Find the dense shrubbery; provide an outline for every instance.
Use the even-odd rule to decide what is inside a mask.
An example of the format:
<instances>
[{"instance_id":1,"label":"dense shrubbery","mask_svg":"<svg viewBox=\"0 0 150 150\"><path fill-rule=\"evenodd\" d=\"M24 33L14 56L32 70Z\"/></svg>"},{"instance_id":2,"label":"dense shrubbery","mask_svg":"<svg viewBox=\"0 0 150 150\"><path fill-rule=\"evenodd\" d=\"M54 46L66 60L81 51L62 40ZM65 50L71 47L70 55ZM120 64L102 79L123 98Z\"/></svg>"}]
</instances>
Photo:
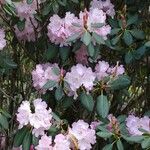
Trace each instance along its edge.
<instances>
[{"instance_id":1,"label":"dense shrubbery","mask_svg":"<svg viewBox=\"0 0 150 150\"><path fill-rule=\"evenodd\" d=\"M27 150L91 150L120 150L127 149L131 150L150 149L150 78L150 30L149 26L150 22L149 0L142 1L138 0L70 0L25 0L21 1L17 0L0 0L0 101L0 149Z\"/></svg>"}]
</instances>

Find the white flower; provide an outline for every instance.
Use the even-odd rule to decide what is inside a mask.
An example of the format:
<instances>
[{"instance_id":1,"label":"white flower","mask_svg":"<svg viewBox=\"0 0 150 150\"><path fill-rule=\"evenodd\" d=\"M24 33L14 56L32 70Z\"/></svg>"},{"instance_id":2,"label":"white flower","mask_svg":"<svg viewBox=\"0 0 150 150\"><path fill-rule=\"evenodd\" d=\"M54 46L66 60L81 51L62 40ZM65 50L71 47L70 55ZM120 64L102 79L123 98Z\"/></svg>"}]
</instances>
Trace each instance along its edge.
<instances>
[{"instance_id":1,"label":"white flower","mask_svg":"<svg viewBox=\"0 0 150 150\"><path fill-rule=\"evenodd\" d=\"M108 62L103 61L99 61L95 68L96 75L98 80L102 80L103 78L108 76L108 74L107 70L109 69L109 65Z\"/></svg>"},{"instance_id":2,"label":"white flower","mask_svg":"<svg viewBox=\"0 0 150 150\"><path fill-rule=\"evenodd\" d=\"M53 150L71 150L70 147L70 142L68 138L62 134L58 134L57 136L56 134L55 141L54 139L55 144L53 148Z\"/></svg>"},{"instance_id":3,"label":"white flower","mask_svg":"<svg viewBox=\"0 0 150 150\"><path fill-rule=\"evenodd\" d=\"M92 149L92 146L90 146L96 143L96 139L95 130L91 129L90 130L89 124L83 121L84 120L79 120L78 122L74 122L72 125L72 128L69 129L69 133L74 136L77 140L78 146L80 150L88 150Z\"/></svg>"},{"instance_id":4,"label":"white flower","mask_svg":"<svg viewBox=\"0 0 150 150\"><path fill-rule=\"evenodd\" d=\"M19 108L18 107L17 120L19 123L19 128L22 128L23 126L28 124L29 123L29 119L31 115L30 104L28 101L23 101Z\"/></svg>"},{"instance_id":5,"label":"white flower","mask_svg":"<svg viewBox=\"0 0 150 150\"><path fill-rule=\"evenodd\" d=\"M39 141L38 147L37 145L35 148L37 150L53 150L52 143L52 137L51 136L43 135Z\"/></svg>"},{"instance_id":6,"label":"white flower","mask_svg":"<svg viewBox=\"0 0 150 150\"><path fill-rule=\"evenodd\" d=\"M3 29L0 29L0 50L1 50L6 46L5 33Z\"/></svg>"}]
</instances>

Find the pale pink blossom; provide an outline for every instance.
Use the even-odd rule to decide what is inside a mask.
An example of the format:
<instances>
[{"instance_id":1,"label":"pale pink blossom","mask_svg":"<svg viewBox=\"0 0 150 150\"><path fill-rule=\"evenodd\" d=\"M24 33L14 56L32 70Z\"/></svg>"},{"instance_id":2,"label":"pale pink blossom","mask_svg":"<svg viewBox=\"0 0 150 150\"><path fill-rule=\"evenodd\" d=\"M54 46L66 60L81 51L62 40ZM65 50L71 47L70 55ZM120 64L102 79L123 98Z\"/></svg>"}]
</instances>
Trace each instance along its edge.
<instances>
[{"instance_id":1,"label":"pale pink blossom","mask_svg":"<svg viewBox=\"0 0 150 150\"><path fill-rule=\"evenodd\" d=\"M140 131L139 128L141 128L147 131L148 132L150 132L150 118L146 116L142 118L137 117L133 115L129 115L127 119L126 118L126 123L127 129L131 135L135 136L136 135L141 135L144 133Z\"/></svg>"},{"instance_id":2,"label":"pale pink blossom","mask_svg":"<svg viewBox=\"0 0 150 150\"><path fill-rule=\"evenodd\" d=\"M0 50L2 50L6 45L5 33L3 29L0 29Z\"/></svg>"},{"instance_id":3,"label":"pale pink blossom","mask_svg":"<svg viewBox=\"0 0 150 150\"><path fill-rule=\"evenodd\" d=\"M102 123L99 121L93 121L92 123L91 121L90 127L91 129L96 130L96 128Z\"/></svg>"},{"instance_id":4,"label":"pale pink blossom","mask_svg":"<svg viewBox=\"0 0 150 150\"><path fill-rule=\"evenodd\" d=\"M37 150L53 150L52 143L52 137L51 136L43 135L39 141L38 147L37 145L35 148Z\"/></svg>"},{"instance_id":5,"label":"pale pink blossom","mask_svg":"<svg viewBox=\"0 0 150 150\"><path fill-rule=\"evenodd\" d=\"M34 100L35 113L33 113L30 117L30 125L35 128L33 130L33 135L34 133L37 138L40 135L44 135L44 130L48 130L52 124L51 122L52 118L52 111L49 107L49 109L47 109L47 105L46 102L42 101L42 99L38 99Z\"/></svg>"},{"instance_id":6,"label":"pale pink blossom","mask_svg":"<svg viewBox=\"0 0 150 150\"><path fill-rule=\"evenodd\" d=\"M34 37L39 35L35 35L34 27L37 27L37 21L33 18L30 20L31 19L27 19L25 22L25 26L23 30L19 30L16 24L15 27L14 25L16 35L19 41L29 41L27 42L33 41L34 42L36 38ZM31 20L32 20L32 24L31 21Z\"/></svg>"},{"instance_id":7,"label":"pale pink blossom","mask_svg":"<svg viewBox=\"0 0 150 150\"><path fill-rule=\"evenodd\" d=\"M45 93L46 90L43 89L43 86L50 80L54 81L58 83L60 80L60 73L61 75L60 69L57 64L53 64L48 63L44 64L40 64L36 65L36 66L35 70L32 71L32 75L33 85L35 88L37 90L43 93ZM58 72L58 74L54 71L57 70ZM53 90L53 88L52 88L48 90Z\"/></svg>"},{"instance_id":8,"label":"pale pink blossom","mask_svg":"<svg viewBox=\"0 0 150 150\"><path fill-rule=\"evenodd\" d=\"M77 92L76 94L77 89L78 89L82 86L84 86L87 91L87 92L93 89L94 83L96 76L95 74L90 67L86 68L88 67L81 65L83 64L77 64L77 65L72 67L71 70L71 72L67 72L65 77L65 81L69 84L70 90L73 91L73 92L75 96L76 98L77 96Z\"/></svg>"},{"instance_id":9,"label":"pale pink blossom","mask_svg":"<svg viewBox=\"0 0 150 150\"><path fill-rule=\"evenodd\" d=\"M29 123L29 119L31 115L30 103L27 101L23 101L19 108L18 109L17 116L17 120L19 123L19 128L21 128Z\"/></svg>"},{"instance_id":10,"label":"pale pink blossom","mask_svg":"<svg viewBox=\"0 0 150 150\"><path fill-rule=\"evenodd\" d=\"M100 0L94 0L91 2L91 6L90 9L98 8L98 9L102 10L108 15L112 17L114 17L115 13L114 6L111 2L110 0L104 0L106 1Z\"/></svg>"},{"instance_id":11,"label":"pale pink blossom","mask_svg":"<svg viewBox=\"0 0 150 150\"><path fill-rule=\"evenodd\" d=\"M55 146L54 144L53 150L71 150L70 147L70 142L68 138L66 138L68 137L63 135L63 134L60 134L56 135L54 140Z\"/></svg>"},{"instance_id":12,"label":"pale pink blossom","mask_svg":"<svg viewBox=\"0 0 150 150\"><path fill-rule=\"evenodd\" d=\"M54 15L50 18L50 22L47 28L48 28L48 36L51 42L61 46L67 46L71 44L72 43L66 43L66 40L72 35L77 32L76 28L71 24L78 21L77 17L75 17L75 15L69 12L66 12L66 14L65 18L61 18L57 15L56 14Z\"/></svg>"},{"instance_id":13,"label":"pale pink blossom","mask_svg":"<svg viewBox=\"0 0 150 150\"><path fill-rule=\"evenodd\" d=\"M69 129L69 134L73 135L77 140L78 146L80 150L91 150L92 148L92 144L93 146L96 142L96 135L95 130L94 130L90 128L88 123L87 123L82 120L78 120L80 121L75 122L72 124L72 128Z\"/></svg>"},{"instance_id":14,"label":"pale pink blossom","mask_svg":"<svg viewBox=\"0 0 150 150\"><path fill-rule=\"evenodd\" d=\"M36 0L33 0L32 4L27 4L27 1L25 0L17 2L14 3L16 8L17 13L20 18L21 19L25 19L23 18L28 19L31 17L31 19L36 12L37 7Z\"/></svg>"},{"instance_id":15,"label":"pale pink blossom","mask_svg":"<svg viewBox=\"0 0 150 150\"><path fill-rule=\"evenodd\" d=\"M115 67L111 69L111 73L114 74L115 74L115 76L121 75L124 74L125 70L126 69L122 66L124 65L119 65L121 66L115 66Z\"/></svg>"},{"instance_id":16,"label":"pale pink blossom","mask_svg":"<svg viewBox=\"0 0 150 150\"><path fill-rule=\"evenodd\" d=\"M109 63L104 61L99 61L95 68L96 75L98 80L103 80L103 78L108 76L109 75L107 71L108 71L109 67Z\"/></svg>"}]
</instances>

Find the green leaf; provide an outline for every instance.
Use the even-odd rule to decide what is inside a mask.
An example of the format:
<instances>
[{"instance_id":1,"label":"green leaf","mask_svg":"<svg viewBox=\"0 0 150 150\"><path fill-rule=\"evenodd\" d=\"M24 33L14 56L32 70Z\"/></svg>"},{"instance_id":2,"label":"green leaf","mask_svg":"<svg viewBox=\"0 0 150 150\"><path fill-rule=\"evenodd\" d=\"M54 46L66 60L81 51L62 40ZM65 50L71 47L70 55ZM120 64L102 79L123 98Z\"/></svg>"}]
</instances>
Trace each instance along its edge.
<instances>
[{"instance_id":1,"label":"green leaf","mask_svg":"<svg viewBox=\"0 0 150 150\"><path fill-rule=\"evenodd\" d=\"M69 47L60 47L59 52L61 58L63 62L67 60L69 57L69 55L71 51Z\"/></svg>"},{"instance_id":2,"label":"green leaf","mask_svg":"<svg viewBox=\"0 0 150 150\"><path fill-rule=\"evenodd\" d=\"M28 128L24 127L19 130L17 132L14 138L14 144L13 142L14 147L19 147L21 144L22 146L23 140L28 130Z\"/></svg>"},{"instance_id":3,"label":"green leaf","mask_svg":"<svg viewBox=\"0 0 150 150\"><path fill-rule=\"evenodd\" d=\"M120 40L120 36L115 36L111 41L112 45L116 45L119 41Z\"/></svg>"},{"instance_id":4,"label":"green leaf","mask_svg":"<svg viewBox=\"0 0 150 150\"><path fill-rule=\"evenodd\" d=\"M97 135L103 138L110 138L113 134L110 132L103 132L99 131L101 132L97 132Z\"/></svg>"},{"instance_id":5,"label":"green leaf","mask_svg":"<svg viewBox=\"0 0 150 150\"><path fill-rule=\"evenodd\" d=\"M109 103L107 97L103 95L100 95L97 99L97 111L100 116L102 116L102 118L106 118L109 112Z\"/></svg>"},{"instance_id":6,"label":"green leaf","mask_svg":"<svg viewBox=\"0 0 150 150\"><path fill-rule=\"evenodd\" d=\"M89 94L87 94L83 92L80 96L80 100L82 104L87 110L92 112L94 105L93 97Z\"/></svg>"},{"instance_id":7,"label":"green leaf","mask_svg":"<svg viewBox=\"0 0 150 150\"><path fill-rule=\"evenodd\" d=\"M134 51L133 56L134 54L134 58L138 60L142 58L141 57L145 54L146 50L146 47L145 46L141 46L141 47Z\"/></svg>"},{"instance_id":8,"label":"green leaf","mask_svg":"<svg viewBox=\"0 0 150 150\"><path fill-rule=\"evenodd\" d=\"M43 89L48 89L53 88L57 86L57 82L52 80L49 80L43 87Z\"/></svg>"},{"instance_id":9,"label":"green leaf","mask_svg":"<svg viewBox=\"0 0 150 150\"><path fill-rule=\"evenodd\" d=\"M60 74L60 69L57 67L53 67L52 70L55 75L59 76Z\"/></svg>"},{"instance_id":10,"label":"green leaf","mask_svg":"<svg viewBox=\"0 0 150 150\"><path fill-rule=\"evenodd\" d=\"M130 16L130 17L127 21L127 26L128 26L137 22L138 20L138 15L133 15L135 16Z\"/></svg>"},{"instance_id":11,"label":"green leaf","mask_svg":"<svg viewBox=\"0 0 150 150\"><path fill-rule=\"evenodd\" d=\"M36 135L32 135L32 144L35 146L37 146L39 142L39 139L36 137L34 136Z\"/></svg>"},{"instance_id":12,"label":"green leaf","mask_svg":"<svg viewBox=\"0 0 150 150\"><path fill-rule=\"evenodd\" d=\"M25 27L25 19L23 20L19 20L17 24L17 29L18 27L19 31L23 31Z\"/></svg>"},{"instance_id":13,"label":"green leaf","mask_svg":"<svg viewBox=\"0 0 150 150\"><path fill-rule=\"evenodd\" d=\"M118 34L121 29L122 28L116 28L112 29L110 34L113 35L114 35Z\"/></svg>"},{"instance_id":14,"label":"green leaf","mask_svg":"<svg viewBox=\"0 0 150 150\"><path fill-rule=\"evenodd\" d=\"M93 28L100 28L104 26L104 23L92 23L91 26Z\"/></svg>"},{"instance_id":15,"label":"green leaf","mask_svg":"<svg viewBox=\"0 0 150 150\"><path fill-rule=\"evenodd\" d=\"M59 5L56 0L52 5L52 6L54 13L56 13L57 14L59 10Z\"/></svg>"},{"instance_id":16,"label":"green leaf","mask_svg":"<svg viewBox=\"0 0 150 150\"><path fill-rule=\"evenodd\" d=\"M87 46L91 43L91 37L90 33L86 31L87 32L84 32L82 39L84 44Z\"/></svg>"},{"instance_id":17,"label":"green leaf","mask_svg":"<svg viewBox=\"0 0 150 150\"><path fill-rule=\"evenodd\" d=\"M0 114L0 124L3 128L7 130L9 127L9 125L6 117L1 113Z\"/></svg>"},{"instance_id":18,"label":"green leaf","mask_svg":"<svg viewBox=\"0 0 150 150\"><path fill-rule=\"evenodd\" d=\"M143 149L149 148L150 146L150 138L146 138L142 141L141 145Z\"/></svg>"},{"instance_id":19,"label":"green leaf","mask_svg":"<svg viewBox=\"0 0 150 150\"><path fill-rule=\"evenodd\" d=\"M112 90L120 90L125 88L129 86L131 82L129 77L125 75L121 75L117 77L113 80L108 83L108 84Z\"/></svg>"},{"instance_id":20,"label":"green leaf","mask_svg":"<svg viewBox=\"0 0 150 150\"><path fill-rule=\"evenodd\" d=\"M131 45L133 42L133 38L129 31L125 30L127 31L124 32L123 39L126 45Z\"/></svg>"},{"instance_id":21,"label":"green leaf","mask_svg":"<svg viewBox=\"0 0 150 150\"><path fill-rule=\"evenodd\" d=\"M11 118L11 115L7 112L3 110L2 109L2 114L7 118Z\"/></svg>"},{"instance_id":22,"label":"green leaf","mask_svg":"<svg viewBox=\"0 0 150 150\"><path fill-rule=\"evenodd\" d=\"M133 136L129 137L125 136L122 136L126 141L131 142L139 143L143 140L143 136Z\"/></svg>"},{"instance_id":23,"label":"green leaf","mask_svg":"<svg viewBox=\"0 0 150 150\"><path fill-rule=\"evenodd\" d=\"M67 0L58 0L58 3L63 6L66 6L67 2Z\"/></svg>"},{"instance_id":24,"label":"green leaf","mask_svg":"<svg viewBox=\"0 0 150 150\"><path fill-rule=\"evenodd\" d=\"M95 54L95 49L93 44L91 42L88 46L88 52L89 56L93 57Z\"/></svg>"},{"instance_id":25,"label":"green leaf","mask_svg":"<svg viewBox=\"0 0 150 150\"><path fill-rule=\"evenodd\" d=\"M96 33L94 32L92 35L95 40L98 44L105 44L105 42L103 38Z\"/></svg>"},{"instance_id":26,"label":"green leaf","mask_svg":"<svg viewBox=\"0 0 150 150\"><path fill-rule=\"evenodd\" d=\"M61 121L61 120L57 114L53 112L52 111L52 115L55 120L59 122Z\"/></svg>"},{"instance_id":27,"label":"green leaf","mask_svg":"<svg viewBox=\"0 0 150 150\"><path fill-rule=\"evenodd\" d=\"M22 147L23 150L30 150L30 148L32 141L32 133L31 132L27 132L23 140Z\"/></svg>"},{"instance_id":28,"label":"green leaf","mask_svg":"<svg viewBox=\"0 0 150 150\"><path fill-rule=\"evenodd\" d=\"M58 47L57 47L53 45L48 44L48 49L45 51L44 56L44 60L45 58L48 62L48 60L52 60L54 57L55 59L58 53Z\"/></svg>"},{"instance_id":29,"label":"green leaf","mask_svg":"<svg viewBox=\"0 0 150 150\"><path fill-rule=\"evenodd\" d=\"M120 139L117 141L117 146L118 150L124 150L124 148L122 143Z\"/></svg>"},{"instance_id":30,"label":"green leaf","mask_svg":"<svg viewBox=\"0 0 150 150\"><path fill-rule=\"evenodd\" d=\"M104 147L103 148L102 150L112 150L113 148L113 144L109 144Z\"/></svg>"},{"instance_id":31,"label":"green leaf","mask_svg":"<svg viewBox=\"0 0 150 150\"><path fill-rule=\"evenodd\" d=\"M42 15L45 16L49 14L51 10L51 6L52 8L51 3L50 3L46 5L45 4L43 10L42 11Z\"/></svg>"},{"instance_id":32,"label":"green leaf","mask_svg":"<svg viewBox=\"0 0 150 150\"><path fill-rule=\"evenodd\" d=\"M66 41L67 43L72 42L78 39L81 35L81 33L79 32L77 33L76 33L69 37Z\"/></svg>"},{"instance_id":33,"label":"green leaf","mask_svg":"<svg viewBox=\"0 0 150 150\"><path fill-rule=\"evenodd\" d=\"M27 0L27 4L32 4L33 0Z\"/></svg>"},{"instance_id":34,"label":"green leaf","mask_svg":"<svg viewBox=\"0 0 150 150\"><path fill-rule=\"evenodd\" d=\"M49 130L48 131L48 135L52 136L56 136L54 135L58 134L59 130L56 126L51 126Z\"/></svg>"},{"instance_id":35,"label":"green leaf","mask_svg":"<svg viewBox=\"0 0 150 150\"><path fill-rule=\"evenodd\" d=\"M10 67L14 68L18 67L16 66L18 65L9 58L6 58L3 60L6 65Z\"/></svg>"},{"instance_id":36,"label":"green leaf","mask_svg":"<svg viewBox=\"0 0 150 150\"><path fill-rule=\"evenodd\" d=\"M146 47L150 47L150 41L149 41L145 43L145 45Z\"/></svg>"},{"instance_id":37,"label":"green leaf","mask_svg":"<svg viewBox=\"0 0 150 150\"><path fill-rule=\"evenodd\" d=\"M144 39L145 37L144 32L140 30L136 29L134 29L130 31L133 36L138 39Z\"/></svg>"},{"instance_id":38,"label":"green leaf","mask_svg":"<svg viewBox=\"0 0 150 150\"><path fill-rule=\"evenodd\" d=\"M74 101L75 100L70 97L64 97L62 104L63 108L67 109L68 108L72 106Z\"/></svg>"},{"instance_id":39,"label":"green leaf","mask_svg":"<svg viewBox=\"0 0 150 150\"><path fill-rule=\"evenodd\" d=\"M77 0L70 0L75 3L79 3L79 1Z\"/></svg>"},{"instance_id":40,"label":"green leaf","mask_svg":"<svg viewBox=\"0 0 150 150\"><path fill-rule=\"evenodd\" d=\"M133 54L133 53L129 51L129 52L125 54L125 60L126 64L128 64L132 63L134 59Z\"/></svg>"},{"instance_id":41,"label":"green leaf","mask_svg":"<svg viewBox=\"0 0 150 150\"><path fill-rule=\"evenodd\" d=\"M57 100L61 100L64 95L64 94L63 90L61 86L60 86L56 89L55 94L56 101Z\"/></svg>"}]
</instances>

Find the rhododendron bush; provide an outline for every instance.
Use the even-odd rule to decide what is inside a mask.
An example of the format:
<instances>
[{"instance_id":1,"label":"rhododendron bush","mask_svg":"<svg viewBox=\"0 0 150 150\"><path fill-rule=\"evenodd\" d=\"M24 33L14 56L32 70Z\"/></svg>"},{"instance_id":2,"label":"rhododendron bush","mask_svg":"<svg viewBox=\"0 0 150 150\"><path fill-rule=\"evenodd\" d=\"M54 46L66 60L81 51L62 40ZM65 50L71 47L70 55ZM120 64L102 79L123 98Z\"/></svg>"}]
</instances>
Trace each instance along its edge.
<instances>
[{"instance_id":1,"label":"rhododendron bush","mask_svg":"<svg viewBox=\"0 0 150 150\"><path fill-rule=\"evenodd\" d=\"M150 149L150 27L150 4L149 0L142 1L138 0L0 0L0 150L125 150L133 150Z\"/></svg>"}]
</instances>

